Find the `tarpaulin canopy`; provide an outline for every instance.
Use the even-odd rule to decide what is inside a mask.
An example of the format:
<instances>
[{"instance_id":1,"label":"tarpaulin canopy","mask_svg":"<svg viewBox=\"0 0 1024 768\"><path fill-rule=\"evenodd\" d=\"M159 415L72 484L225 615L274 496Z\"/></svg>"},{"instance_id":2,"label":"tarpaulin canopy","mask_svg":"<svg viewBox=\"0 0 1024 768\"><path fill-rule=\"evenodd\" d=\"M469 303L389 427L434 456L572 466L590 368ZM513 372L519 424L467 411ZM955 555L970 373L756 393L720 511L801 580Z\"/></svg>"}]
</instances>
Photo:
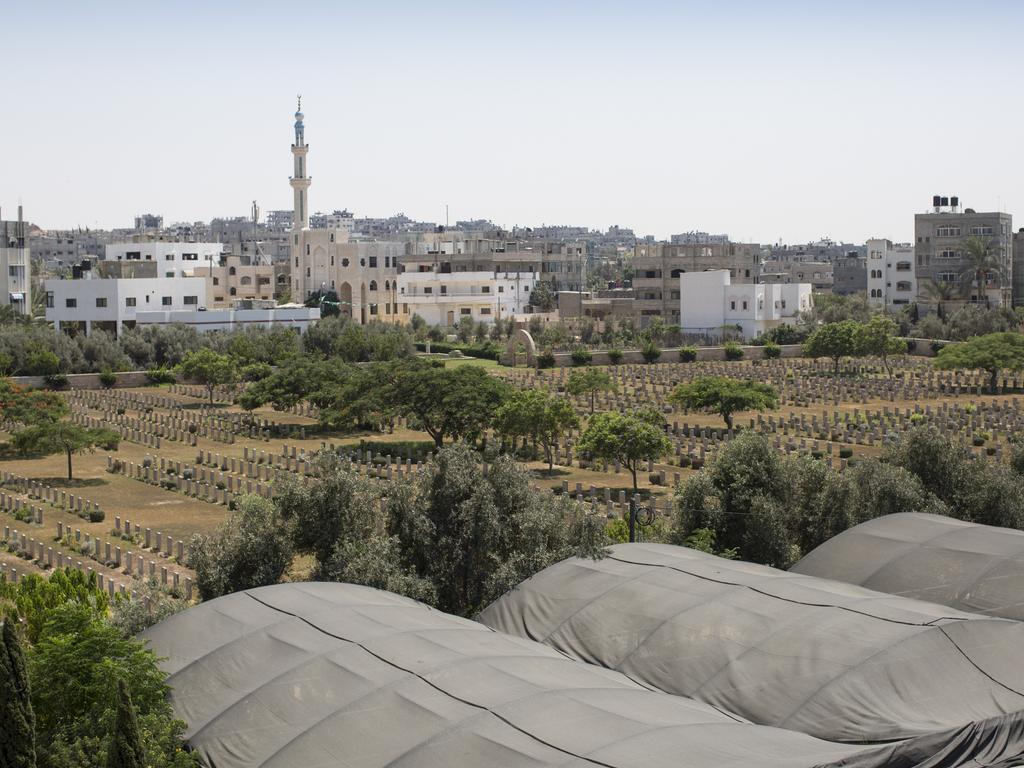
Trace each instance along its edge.
<instances>
[{"instance_id":1,"label":"tarpaulin canopy","mask_svg":"<svg viewBox=\"0 0 1024 768\"><path fill-rule=\"evenodd\" d=\"M835 536L812 551L792 568L794 572L853 583L878 591L926 600L985 615L1024 620L1024 531L974 524L943 516L920 513L899 513L872 519Z\"/></svg>"},{"instance_id":2,"label":"tarpaulin canopy","mask_svg":"<svg viewBox=\"0 0 1024 768\"><path fill-rule=\"evenodd\" d=\"M628 768L795 768L821 766L852 768L951 768L981 757L987 765L1002 765L1009 723L974 724L955 733L878 747L833 744L791 731L754 725L704 703L649 690L616 672L574 661L545 646L501 633L385 592L348 584L286 584L245 591L207 602L164 620L143 633L169 673L174 711L188 723L187 738L209 768L372 768L583 767Z\"/></svg>"},{"instance_id":3,"label":"tarpaulin canopy","mask_svg":"<svg viewBox=\"0 0 1024 768\"><path fill-rule=\"evenodd\" d=\"M542 642L577 659L620 671L644 684L669 693L695 698L761 724L793 729L832 741L871 743L920 736L1024 709L1024 624L959 612L947 607L874 592L859 587L725 559L686 548L651 544L613 546L611 556L600 561L573 558L549 567L506 594L483 612L479 619L492 628Z\"/></svg>"}]
</instances>

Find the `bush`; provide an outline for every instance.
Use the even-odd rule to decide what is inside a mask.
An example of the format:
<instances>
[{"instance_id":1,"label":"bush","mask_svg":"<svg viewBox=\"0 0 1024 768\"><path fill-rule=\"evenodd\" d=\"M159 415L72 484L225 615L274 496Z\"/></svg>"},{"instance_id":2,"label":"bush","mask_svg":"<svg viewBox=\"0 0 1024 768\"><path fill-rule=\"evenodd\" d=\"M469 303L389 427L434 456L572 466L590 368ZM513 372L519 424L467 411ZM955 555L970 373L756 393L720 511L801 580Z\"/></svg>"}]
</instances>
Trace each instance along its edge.
<instances>
[{"instance_id":1,"label":"bush","mask_svg":"<svg viewBox=\"0 0 1024 768\"><path fill-rule=\"evenodd\" d=\"M621 361L623 357L623 353L621 349L616 348L612 348L607 351L607 353L609 360L612 365L618 365Z\"/></svg>"},{"instance_id":2,"label":"bush","mask_svg":"<svg viewBox=\"0 0 1024 768\"><path fill-rule=\"evenodd\" d=\"M682 362L693 362L697 360L697 349L692 346L684 346L679 349L678 353L679 357Z\"/></svg>"},{"instance_id":3,"label":"bush","mask_svg":"<svg viewBox=\"0 0 1024 768\"><path fill-rule=\"evenodd\" d=\"M89 511L88 516L89 521L94 523L103 522L105 518L105 514L102 510L93 508Z\"/></svg>"},{"instance_id":4,"label":"bush","mask_svg":"<svg viewBox=\"0 0 1024 768\"><path fill-rule=\"evenodd\" d=\"M972 444L976 447L980 447L985 444L986 440L983 436L977 435L972 438Z\"/></svg>"},{"instance_id":5,"label":"bush","mask_svg":"<svg viewBox=\"0 0 1024 768\"><path fill-rule=\"evenodd\" d=\"M240 374L242 380L248 382L254 382L259 381L269 376L273 373L273 368L267 363L258 362L241 367Z\"/></svg>"},{"instance_id":6,"label":"bush","mask_svg":"<svg viewBox=\"0 0 1024 768\"><path fill-rule=\"evenodd\" d=\"M724 346L725 359L728 360L733 361L742 359L744 355L744 351L738 343L734 342L727 342Z\"/></svg>"},{"instance_id":7,"label":"bush","mask_svg":"<svg viewBox=\"0 0 1024 768\"><path fill-rule=\"evenodd\" d=\"M100 372L99 378L102 385L108 388L113 387L117 381L117 375L112 371L108 369Z\"/></svg>"},{"instance_id":8,"label":"bush","mask_svg":"<svg viewBox=\"0 0 1024 768\"><path fill-rule=\"evenodd\" d=\"M659 472L653 472L649 473L648 480L651 485L661 485L661 477Z\"/></svg>"},{"instance_id":9,"label":"bush","mask_svg":"<svg viewBox=\"0 0 1024 768\"><path fill-rule=\"evenodd\" d=\"M654 363L660 358L662 353L660 348L652 341L649 341L644 343L640 350L644 360L648 363Z\"/></svg>"},{"instance_id":10,"label":"bush","mask_svg":"<svg viewBox=\"0 0 1024 768\"><path fill-rule=\"evenodd\" d=\"M158 368L147 370L146 375L149 382L155 385L164 384L175 383L177 379L173 371L165 367Z\"/></svg>"},{"instance_id":11,"label":"bush","mask_svg":"<svg viewBox=\"0 0 1024 768\"><path fill-rule=\"evenodd\" d=\"M587 365L592 361L593 355L587 348L579 347L572 351L571 355L572 361L574 366L583 366Z\"/></svg>"},{"instance_id":12,"label":"bush","mask_svg":"<svg viewBox=\"0 0 1024 768\"><path fill-rule=\"evenodd\" d=\"M50 387L56 389L66 388L69 384L68 375L61 373L53 373L45 376L44 379L45 383Z\"/></svg>"},{"instance_id":13,"label":"bush","mask_svg":"<svg viewBox=\"0 0 1024 768\"><path fill-rule=\"evenodd\" d=\"M544 350L537 356L537 364L538 368L551 368L555 366L556 361L554 353L550 350Z\"/></svg>"},{"instance_id":14,"label":"bush","mask_svg":"<svg viewBox=\"0 0 1024 768\"><path fill-rule=\"evenodd\" d=\"M763 349L763 354L766 359L777 359L781 357L782 351L781 346L773 342L769 341L764 344ZM740 351L742 355L742 350L740 350Z\"/></svg>"},{"instance_id":15,"label":"bush","mask_svg":"<svg viewBox=\"0 0 1024 768\"><path fill-rule=\"evenodd\" d=\"M848 447L843 447L839 449L839 457L845 459L849 459L853 454L853 449Z\"/></svg>"},{"instance_id":16,"label":"bush","mask_svg":"<svg viewBox=\"0 0 1024 768\"><path fill-rule=\"evenodd\" d=\"M944 347L945 345L938 341L932 341L930 347L933 353L937 355ZM914 351L910 346L908 341L908 351Z\"/></svg>"}]
</instances>

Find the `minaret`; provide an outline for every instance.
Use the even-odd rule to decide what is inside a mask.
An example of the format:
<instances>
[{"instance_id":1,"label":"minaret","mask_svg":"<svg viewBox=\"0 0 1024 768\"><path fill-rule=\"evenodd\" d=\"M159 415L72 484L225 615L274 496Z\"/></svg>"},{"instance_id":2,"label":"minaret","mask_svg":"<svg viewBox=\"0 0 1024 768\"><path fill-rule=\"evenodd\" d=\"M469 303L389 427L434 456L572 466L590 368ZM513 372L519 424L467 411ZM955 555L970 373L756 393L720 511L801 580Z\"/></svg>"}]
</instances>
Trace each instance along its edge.
<instances>
[{"instance_id":1,"label":"minaret","mask_svg":"<svg viewBox=\"0 0 1024 768\"><path fill-rule=\"evenodd\" d=\"M312 180L306 176L306 158L308 147L304 140L303 114L301 110L301 94L298 98L298 106L295 115L295 141L290 148L294 159L294 174L289 180L294 192L294 203L293 230L309 229L309 218L307 192Z\"/></svg>"}]
</instances>

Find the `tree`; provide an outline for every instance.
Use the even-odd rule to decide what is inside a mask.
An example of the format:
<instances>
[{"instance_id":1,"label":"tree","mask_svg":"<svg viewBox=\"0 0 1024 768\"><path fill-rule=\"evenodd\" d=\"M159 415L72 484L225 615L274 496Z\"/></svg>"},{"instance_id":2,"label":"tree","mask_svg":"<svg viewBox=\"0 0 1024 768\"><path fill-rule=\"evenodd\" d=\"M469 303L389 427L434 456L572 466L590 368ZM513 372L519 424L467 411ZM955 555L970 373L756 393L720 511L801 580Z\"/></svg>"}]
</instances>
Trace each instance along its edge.
<instances>
[{"instance_id":1,"label":"tree","mask_svg":"<svg viewBox=\"0 0 1024 768\"><path fill-rule=\"evenodd\" d=\"M637 474L642 462L657 460L671 449L671 444L664 432L663 425L656 423L652 415L611 411L597 414L590 419L577 445L579 450L606 461L617 461L631 473L634 494L638 493Z\"/></svg>"},{"instance_id":2,"label":"tree","mask_svg":"<svg viewBox=\"0 0 1024 768\"><path fill-rule=\"evenodd\" d=\"M861 323L858 329L856 345L860 354L880 357L889 377L892 378L893 374L889 358L892 355L906 354L907 348L906 341L897 337L897 325L891 318L881 314L876 314L866 323Z\"/></svg>"},{"instance_id":3,"label":"tree","mask_svg":"<svg viewBox=\"0 0 1024 768\"><path fill-rule=\"evenodd\" d=\"M35 719L31 703L30 683L23 650L16 629L16 622L13 617L6 617L0 630L0 767L5 768L36 768Z\"/></svg>"},{"instance_id":4,"label":"tree","mask_svg":"<svg viewBox=\"0 0 1024 768\"><path fill-rule=\"evenodd\" d=\"M921 482L924 488L954 509L962 488L970 481L971 473L970 454L966 449L952 441L933 426L919 426L906 431L898 441L887 446L883 457L886 462L905 469L915 475Z\"/></svg>"},{"instance_id":5,"label":"tree","mask_svg":"<svg viewBox=\"0 0 1024 768\"><path fill-rule=\"evenodd\" d=\"M249 385L239 397L238 402L245 410L252 410L270 402L276 410L287 410L306 399L318 404L331 389L337 386L351 373L351 369L336 359L323 359L307 355L300 355L274 370L270 375Z\"/></svg>"},{"instance_id":6,"label":"tree","mask_svg":"<svg viewBox=\"0 0 1024 768\"><path fill-rule=\"evenodd\" d=\"M540 312L550 312L555 308L556 302L555 296L550 284L543 280L539 280L534 287L530 295L530 304Z\"/></svg>"},{"instance_id":7,"label":"tree","mask_svg":"<svg viewBox=\"0 0 1024 768\"><path fill-rule=\"evenodd\" d=\"M950 302L959 299L963 297L963 287L956 282L938 281L934 279L930 279L921 283L921 288L923 293L936 302L936 310L940 320L944 315L944 303Z\"/></svg>"},{"instance_id":8,"label":"tree","mask_svg":"<svg viewBox=\"0 0 1024 768\"><path fill-rule=\"evenodd\" d=\"M396 369L390 396L399 412L414 417L440 448L446 437L474 440L489 426L495 412L507 395L509 388L507 384L489 375L481 367L461 366L453 368L438 368L423 364L407 364Z\"/></svg>"},{"instance_id":9,"label":"tree","mask_svg":"<svg viewBox=\"0 0 1024 768\"><path fill-rule=\"evenodd\" d=\"M284 530L279 512L270 501L258 496L242 496L237 507L211 537L194 534L189 545L189 566L196 571L196 584L202 599L209 599L238 591L277 583L293 559L292 543Z\"/></svg>"},{"instance_id":10,"label":"tree","mask_svg":"<svg viewBox=\"0 0 1024 768\"><path fill-rule=\"evenodd\" d=\"M203 348L187 353L184 358L178 366L179 373L187 379L194 381L203 385L207 388L211 405L214 405L214 394L216 386L224 386L236 383L238 374L236 364L228 355L220 354L208 348Z\"/></svg>"},{"instance_id":11,"label":"tree","mask_svg":"<svg viewBox=\"0 0 1024 768\"><path fill-rule=\"evenodd\" d=\"M87 607L99 618L106 615L109 603L107 593L98 588L98 579L95 573L87 574L76 569L57 569L47 579L37 574L24 575L17 583L0 581L0 597L14 605L14 615L21 619L27 641L32 645L37 642L52 611L58 606L68 602L73 602Z\"/></svg>"},{"instance_id":12,"label":"tree","mask_svg":"<svg viewBox=\"0 0 1024 768\"><path fill-rule=\"evenodd\" d=\"M131 699L126 682L119 678L117 682L117 710L107 755L107 768L146 768L145 754L140 735L137 714Z\"/></svg>"},{"instance_id":13,"label":"tree","mask_svg":"<svg viewBox=\"0 0 1024 768\"><path fill-rule=\"evenodd\" d=\"M110 429L84 427L65 421L43 421L24 428L14 433L11 442L16 449L24 454L40 453L49 454L65 452L67 461L67 480L73 480L72 455L76 453L92 452L98 447L107 450L116 450L120 440L119 434Z\"/></svg>"},{"instance_id":14,"label":"tree","mask_svg":"<svg viewBox=\"0 0 1024 768\"><path fill-rule=\"evenodd\" d=\"M999 374L1001 370L1019 371L1024 369L1024 335L1012 332L1004 332L975 337L964 342L947 346L940 350L934 364L937 369L978 369L989 373L990 390L994 395L997 391Z\"/></svg>"},{"instance_id":15,"label":"tree","mask_svg":"<svg viewBox=\"0 0 1024 768\"><path fill-rule=\"evenodd\" d=\"M728 430L733 428L733 413L754 410L760 411L775 409L778 405L777 391L771 385L719 376L697 377L691 382L678 385L669 396L670 402L692 410L710 410L722 416Z\"/></svg>"},{"instance_id":16,"label":"tree","mask_svg":"<svg viewBox=\"0 0 1024 768\"><path fill-rule=\"evenodd\" d=\"M834 365L834 372L838 375L840 359L844 356L851 356L857 354L858 349L857 344L860 325L856 320L844 320L839 322L828 323L815 329L804 344L804 352L806 356L815 358L822 357L832 358Z\"/></svg>"},{"instance_id":17,"label":"tree","mask_svg":"<svg viewBox=\"0 0 1024 768\"><path fill-rule=\"evenodd\" d=\"M586 368L571 371L568 378L566 389L569 394L576 396L589 395L590 403L590 414L594 415L596 393L603 391L616 391L616 386L610 375L605 371L599 368Z\"/></svg>"},{"instance_id":18,"label":"tree","mask_svg":"<svg viewBox=\"0 0 1024 768\"><path fill-rule=\"evenodd\" d=\"M962 241L962 257L967 264L960 275L967 281L969 287L973 281L976 291L974 300L980 304L983 295L985 304L989 306L989 299L986 289L990 274L995 273L998 282L1002 277L1002 266L989 241L977 236L971 236Z\"/></svg>"},{"instance_id":19,"label":"tree","mask_svg":"<svg viewBox=\"0 0 1024 768\"><path fill-rule=\"evenodd\" d=\"M549 474L553 469L553 450L560 436L579 426L580 420L572 406L565 398L554 396L540 390L520 390L513 393L496 411L494 421L495 430L506 436L532 438L542 445Z\"/></svg>"}]
</instances>

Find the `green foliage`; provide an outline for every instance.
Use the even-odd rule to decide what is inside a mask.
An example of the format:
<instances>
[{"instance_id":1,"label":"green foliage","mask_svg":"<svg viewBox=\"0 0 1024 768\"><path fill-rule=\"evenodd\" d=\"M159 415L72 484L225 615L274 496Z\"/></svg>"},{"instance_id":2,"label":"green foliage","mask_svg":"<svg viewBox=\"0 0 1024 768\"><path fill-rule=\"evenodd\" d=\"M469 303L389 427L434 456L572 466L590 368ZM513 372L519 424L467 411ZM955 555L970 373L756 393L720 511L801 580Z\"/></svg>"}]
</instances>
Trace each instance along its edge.
<instances>
[{"instance_id":1,"label":"green foliage","mask_svg":"<svg viewBox=\"0 0 1024 768\"><path fill-rule=\"evenodd\" d=\"M556 300L555 295L547 281L539 280L530 295L530 304L536 309L541 312L550 312L556 307Z\"/></svg>"},{"instance_id":2,"label":"green foliage","mask_svg":"<svg viewBox=\"0 0 1024 768\"><path fill-rule=\"evenodd\" d=\"M106 768L145 768L146 764L145 752L141 740L137 715L128 690L126 682L122 679L117 680L117 709L107 755Z\"/></svg>"},{"instance_id":3,"label":"green foliage","mask_svg":"<svg viewBox=\"0 0 1024 768\"><path fill-rule=\"evenodd\" d=\"M607 352L609 360L612 365L617 365L621 362L624 353L621 349L617 348L610 348Z\"/></svg>"},{"instance_id":4,"label":"green foliage","mask_svg":"<svg viewBox=\"0 0 1024 768\"><path fill-rule=\"evenodd\" d=\"M809 333L806 327L783 324L769 329L759 336L753 343L767 345L771 343L779 345L785 345L802 344L806 339Z\"/></svg>"},{"instance_id":5,"label":"green foliage","mask_svg":"<svg viewBox=\"0 0 1024 768\"><path fill-rule=\"evenodd\" d=\"M724 346L724 354L726 360L733 361L742 359L744 355L744 350L737 342L729 341Z\"/></svg>"},{"instance_id":6,"label":"green foliage","mask_svg":"<svg viewBox=\"0 0 1024 768\"><path fill-rule=\"evenodd\" d=\"M905 340L897 337L898 328L895 322L890 318L881 314L873 316L868 322L859 325L856 338L857 352L862 355L869 355L881 357L891 379L892 371L889 358L893 355L905 354L907 350L907 344Z\"/></svg>"},{"instance_id":7,"label":"green foliage","mask_svg":"<svg viewBox=\"0 0 1024 768\"><path fill-rule=\"evenodd\" d=\"M551 368L555 366L556 360L554 353L549 349L543 349L537 356L537 367L541 369Z\"/></svg>"},{"instance_id":8,"label":"green foliage","mask_svg":"<svg viewBox=\"0 0 1024 768\"><path fill-rule=\"evenodd\" d=\"M767 341L763 346L763 354L766 359L777 359L781 357L782 349L780 345L771 341Z\"/></svg>"},{"instance_id":9,"label":"green foliage","mask_svg":"<svg viewBox=\"0 0 1024 768\"><path fill-rule=\"evenodd\" d=\"M597 414L590 419L578 443L578 449L596 458L617 462L631 472L634 493L637 491L637 472L642 462L655 461L671 450L671 444L664 432L663 421L659 414L635 413L626 413L611 411ZM660 425L655 419L661 420Z\"/></svg>"},{"instance_id":10,"label":"green foliage","mask_svg":"<svg viewBox=\"0 0 1024 768\"><path fill-rule=\"evenodd\" d=\"M49 614L58 606L71 602L87 607L96 617L106 616L108 608L108 597L97 585L96 573L89 574L73 569L62 569L58 568L47 578L34 574L29 574L21 578L16 584L0 580L0 600L7 602L14 608L9 617L17 617L23 622L26 639L33 644L39 640Z\"/></svg>"},{"instance_id":11,"label":"green foliage","mask_svg":"<svg viewBox=\"0 0 1024 768\"><path fill-rule=\"evenodd\" d=\"M567 392L574 396L590 395L590 413L593 414L595 410L595 400L597 392L606 391L615 391L616 387L610 375L605 371L598 368L589 368L585 370L574 370L570 372L566 386Z\"/></svg>"},{"instance_id":12,"label":"green foliage","mask_svg":"<svg viewBox=\"0 0 1024 768\"><path fill-rule=\"evenodd\" d=\"M775 409L778 405L778 394L772 385L720 376L698 377L691 382L678 385L669 396L670 402L690 410L710 410L722 416L728 429L733 427L733 413L752 410L761 411Z\"/></svg>"},{"instance_id":13,"label":"green foliage","mask_svg":"<svg viewBox=\"0 0 1024 768\"><path fill-rule=\"evenodd\" d=\"M24 369L26 374L32 376L49 376L60 373L60 360L54 352L48 349L41 347L36 347L29 352L27 361Z\"/></svg>"},{"instance_id":14,"label":"green foliage","mask_svg":"<svg viewBox=\"0 0 1024 768\"><path fill-rule=\"evenodd\" d=\"M36 768L35 718L31 703L30 683L23 649L13 620L8 616L0 630L0 765L4 768Z\"/></svg>"},{"instance_id":15,"label":"green foliage","mask_svg":"<svg viewBox=\"0 0 1024 768\"><path fill-rule=\"evenodd\" d=\"M840 359L845 356L852 356L857 354L860 329L860 324L853 320L846 320L839 322L832 322L817 328L808 338L804 344L804 354L809 357L830 357L834 362L835 372L838 373Z\"/></svg>"},{"instance_id":16,"label":"green foliage","mask_svg":"<svg viewBox=\"0 0 1024 768\"><path fill-rule=\"evenodd\" d=\"M227 355L218 353L208 348L203 348L187 353L182 361L177 367L177 371L186 379L199 383L207 388L211 405L214 403L214 391L217 386L225 386L236 383L238 376L238 370L235 362Z\"/></svg>"},{"instance_id":17,"label":"green foliage","mask_svg":"<svg viewBox=\"0 0 1024 768\"><path fill-rule=\"evenodd\" d=\"M583 347L578 347L572 350L571 357L574 366L586 366L592 361L593 355L589 350Z\"/></svg>"},{"instance_id":18,"label":"green foliage","mask_svg":"<svg viewBox=\"0 0 1024 768\"><path fill-rule=\"evenodd\" d=\"M189 544L189 566L196 571L196 584L202 599L209 599L241 590L277 583L291 562L293 554L291 542L282 529L281 520L277 509L270 501L257 496L245 496L238 499L236 508L211 537L194 534Z\"/></svg>"},{"instance_id":19,"label":"green foliage","mask_svg":"<svg viewBox=\"0 0 1024 768\"><path fill-rule=\"evenodd\" d=\"M641 355L647 363L655 363L661 356L661 350L653 340L647 341L641 346Z\"/></svg>"},{"instance_id":20,"label":"green foliage","mask_svg":"<svg viewBox=\"0 0 1024 768\"><path fill-rule=\"evenodd\" d=\"M991 392L996 393L999 375L1001 370L1018 371L1024 369L1024 335L1010 332L1003 332L972 338L965 342L950 345L940 350L934 362L935 367L939 369L978 369L989 373Z\"/></svg>"},{"instance_id":21,"label":"green foliage","mask_svg":"<svg viewBox=\"0 0 1024 768\"><path fill-rule=\"evenodd\" d=\"M695 530L686 537L682 545L706 553L716 555L725 559L737 559L739 551L735 548L720 550L716 550L716 535L714 530L709 528L700 528Z\"/></svg>"},{"instance_id":22,"label":"green foliage","mask_svg":"<svg viewBox=\"0 0 1024 768\"><path fill-rule=\"evenodd\" d=\"M40 421L17 431L12 436L11 443L15 449L24 454L50 454L62 452L67 456L67 476L69 480L73 479L72 455L76 453L92 452L98 447L108 450L116 450L120 437L118 433L106 428L92 428L82 427L67 421Z\"/></svg>"},{"instance_id":23,"label":"green foliage","mask_svg":"<svg viewBox=\"0 0 1024 768\"><path fill-rule=\"evenodd\" d=\"M116 384L117 380L116 374L108 369L100 372L100 381L103 386L110 388Z\"/></svg>"},{"instance_id":24,"label":"green foliage","mask_svg":"<svg viewBox=\"0 0 1024 768\"><path fill-rule=\"evenodd\" d=\"M118 598L112 605L109 620L122 636L128 638L133 637L154 624L188 607L189 602L174 597L161 587L154 575L134 587L135 596L132 600Z\"/></svg>"},{"instance_id":25,"label":"green foliage","mask_svg":"<svg viewBox=\"0 0 1024 768\"><path fill-rule=\"evenodd\" d=\"M150 383L155 385L175 383L177 378L173 371L165 367L152 368L146 372L147 379Z\"/></svg>"},{"instance_id":26,"label":"green foliage","mask_svg":"<svg viewBox=\"0 0 1024 768\"><path fill-rule=\"evenodd\" d=\"M681 362L693 362L697 360L697 349L693 346L684 346L679 349L678 354Z\"/></svg>"},{"instance_id":27,"label":"green foliage","mask_svg":"<svg viewBox=\"0 0 1024 768\"><path fill-rule=\"evenodd\" d=\"M580 420L570 403L564 398L551 395L541 390L515 390L496 411L493 422L494 430L506 437L521 437L538 442L543 448L549 472L553 469L553 450L561 436L580 425Z\"/></svg>"},{"instance_id":28,"label":"green foliage","mask_svg":"<svg viewBox=\"0 0 1024 768\"><path fill-rule=\"evenodd\" d=\"M429 579L418 576L413 568L405 563L401 540L396 536L372 535L365 539L344 540L337 542L332 555L319 571L319 578L363 585L403 595L435 606L438 601L437 589Z\"/></svg>"}]
</instances>

